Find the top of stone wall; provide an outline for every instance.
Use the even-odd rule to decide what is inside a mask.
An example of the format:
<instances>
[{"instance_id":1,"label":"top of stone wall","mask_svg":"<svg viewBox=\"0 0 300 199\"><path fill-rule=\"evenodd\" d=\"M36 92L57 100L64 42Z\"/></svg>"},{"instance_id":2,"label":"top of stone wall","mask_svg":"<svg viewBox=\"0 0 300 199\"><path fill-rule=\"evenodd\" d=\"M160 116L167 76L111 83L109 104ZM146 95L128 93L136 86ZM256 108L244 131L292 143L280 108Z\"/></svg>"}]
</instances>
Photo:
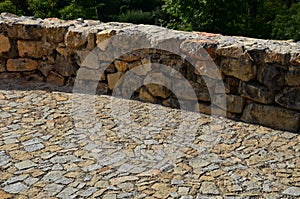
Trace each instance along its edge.
<instances>
[{"instance_id":1,"label":"top of stone wall","mask_svg":"<svg viewBox=\"0 0 300 199\"><path fill-rule=\"evenodd\" d=\"M144 33L152 42L157 41L172 39L186 40L186 39L209 40L216 42L218 46L223 48L227 46L235 45L242 46L244 51L261 51L272 52L276 54L289 54L292 61L299 59L300 51L300 42L294 42L289 40L285 41L277 40L269 40L250 38L238 36L226 36L218 34L213 34L201 32L186 32L166 29L158 26L150 25L137 25L129 23L121 23L113 22L105 23L94 20L81 20L83 19L65 21L57 18L39 19L41 18L29 17L25 16L19 17L15 15L7 13L1 13L0 18L0 33L3 33L5 29L4 26L19 25L38 27L47 29L62 28L62 29L88 33L95 33L107 30L125 31L130 34L136 34L136 32ZM25 36L14 33L8 33L10 37L15 37L23 39L30 39ZM35 35L36 39L39 40L39 35ZM59 37L59 34L54 36ZM31 41L34 38L30 38Z\"/></svg>"}]
</instances>

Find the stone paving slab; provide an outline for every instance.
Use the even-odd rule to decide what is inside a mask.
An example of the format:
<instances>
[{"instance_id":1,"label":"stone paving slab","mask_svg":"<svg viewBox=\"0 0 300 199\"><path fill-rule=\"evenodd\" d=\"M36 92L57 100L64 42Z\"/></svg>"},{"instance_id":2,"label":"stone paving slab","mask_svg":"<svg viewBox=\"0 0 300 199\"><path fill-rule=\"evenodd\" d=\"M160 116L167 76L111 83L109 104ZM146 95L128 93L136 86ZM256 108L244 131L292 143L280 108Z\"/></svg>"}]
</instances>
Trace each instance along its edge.
<instances>
[{"instance_id":1,"label":"stone paving slab","mask_svg":"<svg viewBox=\"0 0 300 199\"><path fill-rule=\"evenodd\" d=\"M96 96L54 91L56 88L43 84L5 81L0 80L0 198L102 198L106 199L123 198L180 198L184 199L203 198L300 198L300 135L268 128L205 115L197 113L180 111L156 105L118 99L107 96Z\"/></svg>"}]
</instances>

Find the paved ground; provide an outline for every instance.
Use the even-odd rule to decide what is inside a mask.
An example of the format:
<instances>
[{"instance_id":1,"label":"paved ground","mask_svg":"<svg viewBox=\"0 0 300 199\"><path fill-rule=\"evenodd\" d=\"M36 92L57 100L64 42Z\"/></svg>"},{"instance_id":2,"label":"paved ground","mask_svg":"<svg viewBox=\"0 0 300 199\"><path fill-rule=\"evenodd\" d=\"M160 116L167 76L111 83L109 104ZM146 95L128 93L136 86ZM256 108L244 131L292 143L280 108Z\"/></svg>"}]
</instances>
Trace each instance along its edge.
<instances>
[{"instance_id":1,"label":"paved ground","mask_svg":"<svg viewBox=\"0 0 300 199\"><path fill-rule=\"evenodd\" d=\"M0 80L0 198L102 198L106 199L123 198L225 198L300 198L300 135L220 118L213 118L197 113L189 113L135 101L127 101L106 96L94 96L50 91L56 89L44 84L28 84L20 81L15 82Z\"/></svg>"}]
</instances>

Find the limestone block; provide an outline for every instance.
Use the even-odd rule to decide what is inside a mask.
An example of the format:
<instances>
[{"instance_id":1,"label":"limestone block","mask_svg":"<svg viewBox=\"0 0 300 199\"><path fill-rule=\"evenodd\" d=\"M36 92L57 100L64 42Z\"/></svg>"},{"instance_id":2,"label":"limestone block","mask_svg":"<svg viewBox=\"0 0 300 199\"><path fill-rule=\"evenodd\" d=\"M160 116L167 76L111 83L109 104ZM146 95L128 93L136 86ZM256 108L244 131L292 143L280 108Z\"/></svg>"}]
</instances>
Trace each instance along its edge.
<instances>
[{"instance_id":1,"label":"limestone block","mask_svg":"<svg viewBox=\"0 0 300 199\"><path fill-rule=\"evenodd\" d=\"M9 40L9 38L1 34L0 35L0 53L9 52L9 51L11 47Z\"/></svg>"},{"instance_id":2,"label":"limestone block","mask_svg":"<svg viewBox=\"0 0 300 199\"><path fill-rule=\"evenodd\" d=\"M17 59L9 59L7 62L7 71L16 72L32 71L37 69L38 67L38 62L35 60L30 59L26 58L21 58Z\"/></svg>"},{"instance_id":3,"label":"limestone block","mask_svg":"<svg viewBox=\"0 0 300 199\"><path fill-rule=\"evenodd\" d=\"M259 67L257 77L258 81L265 85L268 88L272 90L279 90L283 87L285 79L285 78L282 72L276 67L272 65L267 65Z\"/></svg>"},{"instance_id":4,"label":"limestone block","mask_svg":"<svg viewBox=\"0 0 300 199\"><path fill-rule=\"evenodd\" d=\"M213 104L219 107L224 110L235 113L241 113L243 110L245 102L245 98L244 98L240 96L227 94L226 96L222 95L214 95L213 102ZM226 101L226 102L224 101L225 99ZM227 107L224 107L225 106Z\"/></svg>"},{"instance_id":5,"label":"limestone block","mask_svg":"<svg viewBox=\"0 0 300 199\"><path fill-rule=\"evenodd\" d=\"M156 101L156 99L149 93L145 87L142 87L139 92L139 97L140 99L145 101L148 102L155 103Z\"/></svg>"},{"instance_id":6,"label":"limestone block","mask_svg":"<svg viewBox=\"0 0 300 199\"><path fill-rule=\"evenodd\" d=\"M239 88L239 92L241 95L242 96L252 100L258 102L265 104L270 104L274 102L275 95L273 91L271 91L267 88L259 85L257 85L250 83L241 82Z\"/></svg>"},{"instance_id":7,"label":"limestone block","mask_svg":"<svg viewBox=\"0 0 300 199\"><path fill-rule=\"evenodd\" d=\"M165 99L171 96L172 92L170 91L171 87L171 78L170 78L163 74L154 72L155 73L149 73L144 80L144 84L148 90L153 96L157 97L161 97L164 99Z\"/></svg>"},{"instance_id":8,"label":"limestone block","mask_svg":"<svg viewBox=\"0 0 300 199\"><path fill-rule=\"evenodd\" d=\"M47 78L47 82L55 84L61 86L63 86L65 82L65 80L63 76L59 74L52 71L51 71L48 76Z\"/></svg>"},{"instance_id":9,"label":"limestone block","mask_svg":"<svg viewBox=\"0 0 300 199\"><path fill-rule=\"evenodd\" d=\"M262 105L253 103L248 105L247 105L243 113L242 120L247 122L258 123L267 126L284 130L292 131L296 131L299 130L300 126L300 113L295 111L290 110L274 106L264 105Z\"/></svg>"},{"instance_id":10,"label":"limestone block","mask_svg":"<svg viewBox=\"0 0 300 199\"><path fill-rule=\"evenodd\" d=\"M117 83L123 75L123 73L119 72L111 74L109 74L107 76L108 84L108 88L111 90L113 90L115 87Z\"/></svg>"},{"instance_id":11,"label":"limestone block","mask_svg":"<svg viewBox=\"0 0 300 199\"><path fill-rule=\"evenodd\" d=\"M218 43L217 41L209 40L185 40L180 46L181 52L186 55L190 56L191 58L196 59L202 61L211 61L215 59L216 57L216 50Z\"/></svg>"},{"instance_id":12,"label":"limestone block","mask_svg":"<svg viewBox=\"0 0 300 199\"><path fill-rule=\"evenodd\" d=\"M75 75L77 70L75 65L71 63L71 61L64 58L65 57L59 56L56 58L56 62L54 66L55 70L60 74L66 77L68 77L72 75Z\"/></svg>"},{"instance_id":13,"label":"limestone block","mask_svg":"<svg viewBox=\"0 0 300 199\"><path fill-rule=\"evenodd\" d=\"M247 54L243 55L238 59L234 58L225 58L221 60L220 67L222 71L225 75L233 76L246 82L251 80L255 78L256 76L257 71L256 66L252 64L251 57Z\"/></svg>"},{"instance_id":14,"label":"limestone block","mask_svg":"<svg viewBox=\"0 0 300 199\"><path fill-rule=\"evenodd\" d=\"M289 70L287 72L285 76L285 79L286 85L291 86L300 86L300 64L299 66L293 65L291 66L289 66Z\"/></svg>"},{"instance_id":15,"label":"limestone block","mask_svg":"<svg viewBox=\"0 0 300 199\"><path fill-rule=\"evenodd\" d=\"M219 47L216 51L217 54L221 56L234 58L238 59L242 57L245 53L244 50L244 46L236 44L232 45L223 47Z\"/></svg>"},{"instance_id":16,"label":"limestone block","mask_svg":"<svg viewBox=\"0 0 300 199\"><path fill-rule=\"evenodd\" d=\"M17 44L18 46L19 56L22 57L41 58L51 53L51 47L49 43L45 43L38 41L32 41L18 40Z\"/></svg>"},{"instance_id":17,"label":"limestone block","mask_svg":"<svg viewBox=\"0 0 300 199\"><path fill-rule=\"evenodd\" d=\"M114 63L116 68L118 71L119 72L126 72L124 71L128 70L129 66L128 68L128 63L123 61L116 60Z\"/></svg>"},{"instance_id":18,"label":"limestone block","mask_svg":"<svg viewBox=\"0 0 300 199\"><path fill-rule=\"evenodd\" d=\"M65 44L67 48L73 49L77 49L83 46L87 43L87 33L82 29L69 29L65 36Z\"/></svg>"},{"instance_id":19,"label":"limestone block","mask_svg":"<svg viewBox=\"0 0 300 199\"><path fill-rule=\"evenodd\" d=\"M275 98L275 101L282 106L287 108L292 109L299 110L300 112L300 87L288 88L290 87L283 89L282 93L278 94Z\"/></svg>"}]
</instances>

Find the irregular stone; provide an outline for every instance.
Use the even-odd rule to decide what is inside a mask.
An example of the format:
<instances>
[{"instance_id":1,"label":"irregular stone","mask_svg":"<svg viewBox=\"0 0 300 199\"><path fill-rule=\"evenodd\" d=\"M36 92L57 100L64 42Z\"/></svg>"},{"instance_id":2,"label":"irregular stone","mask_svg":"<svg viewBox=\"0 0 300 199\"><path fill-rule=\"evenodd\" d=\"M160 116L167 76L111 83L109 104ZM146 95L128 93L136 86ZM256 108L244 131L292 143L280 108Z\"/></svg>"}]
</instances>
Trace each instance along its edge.
<instances>
[{"instance_id":1,"label":"irregular stone","mask_svg":"<svg viewBox=\"0 0 300 199\"><path fill-rule=\"evenodd\" d=\"M204 182L201 184L200 191L201 193L206 194L216 195L220 194L220 193L217 186L216 186L214 182Z\"/></svg>"},{"instance_id":2,"label":"irregular stone","mask_svg":"<svg viewBox=\"0 0 300 199\"><path fill-rule=\"evenodd\" d=\"M237 113L241 113L243 110L245 102L245 100L243 97L234 95L225 95L227 96L221 95L214 95L213 102L213 103L224 110L226 110L230 112ZM224 101L225 99L226 101L226 102ZM225 106L227 107L224 107Z\"/></svg>"},{"instance_id":3,"label":"irregular stone","mask_svg":"<svg viewBox=\"0 0 300 199\"><path fill-rule=\"evenodd\" d=\"M119 73L120 72L126 72L124 71L128 70L129 67L127 62L116 60L114 63L115 66Z\"/></svg>"},{"instance_id":4,"label":"irregular stone","mask_svg":"<svg viewBox=\"0 0 300 199\"><path fill-rule=\"evenodd\" d=\"M266 54L264 60L265 63L278 63L283 66L287 64L289 61L290 57L288 53L277 52L268 50L267 49Z\"/></svg>"},{"instance_id":5,"label":"irregular stone","mask_svg":"<svg viewBox=\"0 0 300 199\"><path fill-rule=\"evenodd\" d=\"M73 63L72 65L71 62L65 58L61 56L58 56L56 59L54 66L55 70L60 74L66 77L68 77L72 75L75 75L76 73L76 69Z\"/></svg>"},{"instance_id":6,"label":"irregular stone","mask_svg":"<svg viewBox=\"0 0 300 199\"><path fill-rule=\"evenodd\" d=\"M71 195L75 193L78 189L71 187L67 187L63 189L57 196L63 198L67 198L65 199L70 198Z\"/></svg>"},{"instance_id":7,"label":"irregular stone","mask_svg":"<svg viewBox=\"0 0 300 199\"><path fill-rule=\"evenodd\" d=\"M141 59L141 56L139 52L135 51L121 55L118 59L119 59L126 62L132 62L137 61Z\"/></svg>"},{"instance_id":8,"label":"irregular stone","mask_svg":"<svg viewBox=\"0 0 300 199\"><path fill-rule=\"evenodd\" d=\"M123 75L123 73L119 72L111 74L109 74L107 76L108 84L108 88L111 90L113 90L115 87L117 83L121 78Z\"/></svg>"},{"instance_id":9,"label":"irregular stone","mask_svg":"<svg viewBox=\"0 0 300 199\"><path fill-rule=\"evenodd\" d=\"M37 166L35 163L30 160L25 160L21 162L15 164L16 167L20 170L31 168Z\"/></svg>"},{"instance_id":10,"label":"irregular stone","mask_svg":"<svg viewBox=\"0 0 300 199\"><path fill-rule=\"evenodd\" d=\"M51 50L50 49L51 47L49 43L42 42L38 41L32 41L18 40L17 44L18 48L19 56L22 57L23 57L41 58L48 55L49 54L51 54Z\"/></svg>"},{"instance_id":11,"label":"irregular stone","mask_svg":"<svg viewBox=\"0 0 300 199\"><path fill-rule=\"evenodd\" d=\"M273 106L263 105L253 103L248 105L247 105L243 113L242 120L248 122L258 123L264 125L284 130L295 131L299 130L300 126L300 113L286 109L278 107Z\"/></svg>"},{"instance_id":12,"label":"irregular stone","mask_svg":"<svg viewBox=\"0 0 300 199\"><path fill-rule=\"evenodd\" d=\"M210 162L209 162L206 160L200 157L197 157L193 159L189 162L189 165L193 167L194 168L200 168L208 166L208 165L212 163Z\"/></svg>"},{"instance_id":13,"label":"irregular stone","mask_svg":"<svg viewBox=\"0 0 300 199\"><path fill-rule=\"evenodd\" d=\"M274 102L274 100L275 96L273 91L271 91L265 87L258 85L257 85L250 83L240 82L239 91L239 92L241 95L242 96L252 100L258 102L265 104L270 104Z\"/></svg>"},{"instance_id":14,"label":"irregular stone","mask_svg":"<svg viewBox=\"0 0 300 199\"><path fill-rule=\"evenodd\" d=\"M131 181L135 181L139 179L138 177L134 176L123 176L125 177L114 178L110 180L109 180L111 185L116 185L120 184L124 182Z\"/></svg>"},{"instance_id":15,"label":"irregular stone","mask_svg":"<svg viewBox=\"0 0 300 199\"><path fill-rule=\"evenodd\" d=\"M58 193L62 190L64 186L62 185L61 185L54 183L50 183L52 184L48 184L42 189L48 192L46 193L49 194L52 196L56 195Z\"/></svg>"},{"instance_id":16,"label":"irregular stone","mask_svg":"<svg viewBox=\"0 0 300 199\"><path fill-rule=\"evenodd\" d=\"M19 193L28 189L28 187L22 183L20 182L16 182L18 183L8 185L3 188L3 190L9 193L15 194Z\"/></svg>"},{"instance_id":17,"label":"irregular stone","mask_svg":"<svg viewBox=\"0 0 300 199\"><path fill-rule=\"evenodd\" d=\"M30 59L26 58L20 58L18 59L9 59L7 62L7 70L13 72L17 72L32 71L37 69L38 67L38 62L35 60Z\"/></svg>"},{"instance_id":18,"label":"irregular stone","mask_svg":"<svg viewBox=\"0 0 300 199\"><path fill-rule=\"evenodd\" d=\"M68 27L68 25L57 25L55 22L55 25L46 25L45 32L48 41L51 42L55 43L59 43L64 41L64 35L66 34ZM46 18L45 20L47 20Z\"/></svg>"},{"instance_id":19,"label":"irregular stone","mask_svg":"<svg viewBox=\"0 0 300 199\"><path fill-rule=\"evenodd\" d=\"M213 79L219 79L219 81L222 77L221 71L220 71L218 66L212 61L197 61L195 65L195 74L200 75L206 76Z\"/></svg>"},{"instance_id":20,"label":"irregular stone","mask_svg":"<svg viewBox=\"0 0 300 199\"><path fill-rule=\"evenodd\" d=\"M115 30L107 29L108 30L104 30L96 34L96 41L97 47L98 47L103 51L105 51L107 48L110 42L110 38L117 33L116 32Z\"/></svg>"},{"instance_id":21,"label":"irregular stone","mask_svg":"<svg viewBox=\"0 0 300 199\"><path fill-rule=\"evenodd\" d=\"M145 76L150 72L152 71L152 65L150 64L141 64L143 65L139 65L139 66L132 69L131 68L131 72L132 72L139 76ZM130 67L132 67L131 65Z\"/></svg>"},{"instance_id":22,"label":"irregular stone","mask_svg":"<svg viewBox=\"0 0 300 199\"><path fill-rule=\"evenodd\" d=\"M218 49L216 51L217 54L221 56L234 58L238 59L242 57L245 53L244 46L240 45L237 45L236 44L232 45L223 47L218 47Z\"/></svg>"},{"instance_id":23,"label":"irregular stone","mask_svg":"<svg viewBox=\"0 0 300 199\"><path fill-rule=\"evenodd\" d=\"M220 67L222 71L225 75L233 76L246 82L251 80L255 78L256 77L257 69L255 65L253 65L251 60L250 55L247 54L242 56L238 59L234 58L225 58L221 60Z\"/></svg>"},{"instance_id":24,"label":"irregular stone","mask_svg":"<svg viewBox=\"0 0 300 199\"><path fill-rule=\"evenodd\" d=\"M50 71L54 70L54 65L48 63L48 62L47 62L42 61L38 62L38 70L45 76L43 77L47 77L49 75Z\"/></svg>"},{"instance_id":25,"label":"irregular stone","mask_svg":"<svg viewBox=\"0 0 300 199\"><path fill-rule=\"evenodd\" d=\"M258 81L265 85L265 86L271 90L279 90L283 87L285 79L283 73L274 66L272 65L265 65L267 66L263 66L259 67L257 77Z\"/></svg>"},{"instance_id":26,"label":"irregular stone","mask_svg":"<svg viewBox=\"0 0 300 199\"><path fill-rule=\"evenodd\" d=\"M143 100L147 102L154 103L156 102L156 99L150 94L146 88L142 87L139 91L139 97L142 101Z\"/></svg>"},{"instance_id":27,"label":"irregular stone","mask_svg":"<svg viewBox=\"0 0 300 199\"><path fill-rule=\"evenodd\" d=\"M65 44L67 48L73 49L77 49L81 47L87 43L87 34L84 30L84 29L69 28L69 29L65 36Z\"/></svg>"},{"instance_id":28,"label":"irregular stone","mask_svg":"<svg viewBox=\"0 0 300 199\"><path fill-rule=\"evenodd\" d=\"M26 19L22 21L14 24L6 30L8 30L8 36L13 38L17 38L27 40L32 40L36 41L41 39L43 35L43 29L40 23L42 21L38 20Z\"/></svg>"},{"instance_id":29,"label":"irregular stone","mask_svg":"<svg viewBox=\"0 0 300 199\"><path fill-rule=\"evenodd\" d=\"M217 41L209 40L187 40L183 42L182 43L180 46L181 51L186 55L190 56L192 58L203 61L212 61L216 56L216 50L218 43Z\"/></svg>"},{"instance_id":30,"label":"irregular stone","mask_svg":"<svg viewBox=\"0 0 300 199\"><path fill-rule=\"evenodd\" d=\"M5 36L2 34L0 34L0 45L1 43L0 48L0 54L5 52L9 52L9 51L11 47L10 43L9 38Z\"/></svg>"},{"instance_id":31,"label":"irregular stone","mask_svg":"<svg viewBox=\"0 0 300 199\"><path fill-rule=\"evenodd\" d=\"M161 73L149 73L144 80L144 84L148 90L151 94L152 95L157 97L161 97L164 99L168 98L173 93L169 90L171 87L171 79L165 75Z\"/></svg>"},{"instance_id":32,"label":"irregular stone","mask_svg":"<svg viewBox=\"0 0 300 199\"><path fill-rule=\"evenodd\" d=\"M300 188L298 187L290 187L288 188L281 193L285 195L296 196L300 196Z\"/></svg>"},{"instance_id":33,"label":"irregular stone","mask_svg":"<svg viewBox=\"0 0 300 199\"><path fill-rule=\"evenodd\" d=\"M289 70L286 72L285 79L287 85L290 86L300 86L300 66L289 66Z\"/></svg>"},{"instance_id":34,"label":"irregular stone","mask_svg":"<svg viewBox=\"0 0 300 199\"><path fill-rule=\"evenodd\" d=\"M65 81L64 77L59 74L56 73L52 71L50 72L49 73L49 74L47 78L47 82L59 85L59 86L63 86L65 82Z\"/></svg>"},{"instance_id":35,"label":"irregular stone","mask_svg":"<svg viewBox=\"0 0 300 199\"><path fill-rule=\"evenodd\" d=\"M275 98L276 103L277 103L284 107L291 109L299 110L300 112L300 87L295 87L293 88L286 88L281 92L283 93L278 94Z\"/></svg>"}]
</instances>

